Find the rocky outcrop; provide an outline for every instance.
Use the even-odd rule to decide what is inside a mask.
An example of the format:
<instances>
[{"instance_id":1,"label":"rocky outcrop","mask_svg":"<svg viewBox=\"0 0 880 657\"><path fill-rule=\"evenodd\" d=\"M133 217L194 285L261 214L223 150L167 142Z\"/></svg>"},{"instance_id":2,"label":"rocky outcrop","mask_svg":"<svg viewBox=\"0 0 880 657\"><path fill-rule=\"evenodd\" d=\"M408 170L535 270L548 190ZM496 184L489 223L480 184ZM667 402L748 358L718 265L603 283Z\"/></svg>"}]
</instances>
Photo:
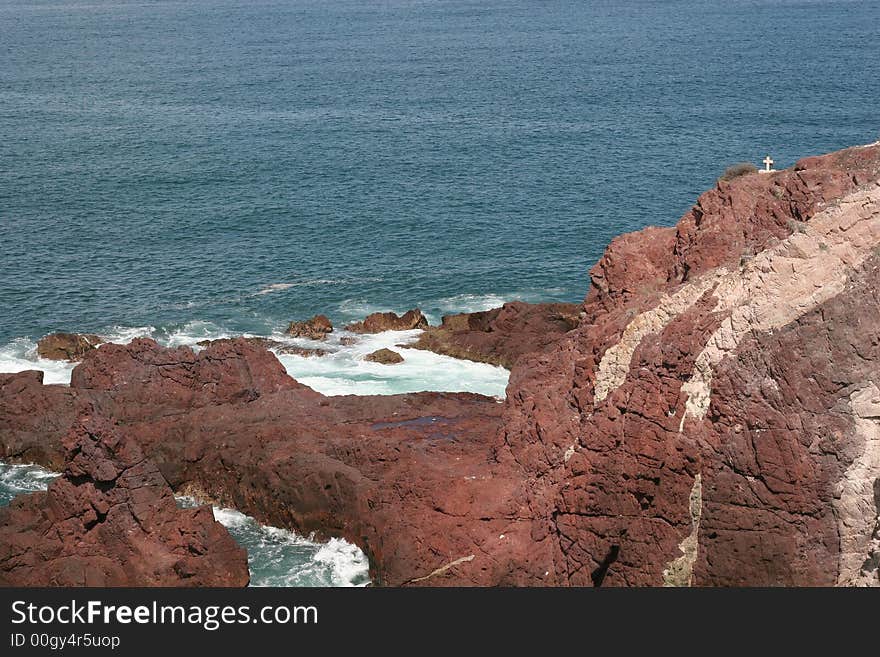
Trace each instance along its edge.
<instances>
[{"instance_id":1,"label":"rocky outcrop","mask_svg":"<svg viewBox=\"0 0 880 657\"><path fill-rule=\"evenodd\" d=\"M199 492L274 525L346 537L366 549L378 585L878 585L880 366L880 143L801 161L793 169L720 181L672 228L655 228L615 239L590 273L592 285L576 322L560 321L554 335L541 345L539 328L513 360L506 402L473 395L427 393L381 397L325 397L291 380L271 353L241 340L212 345L198 354L145 341L91 351L74 371L70 388L43 385L38 374L0 375L0 445L3 456L51 464L59 459L61 438L75 421L78 404L89 403L98 415L115 419L156 463L173 488ZM448 319L445 330L462 344L497 354L511 353L520 326L544 326L548 316L517 306L488 314Z\"/></svg>"},{"instance_id":2,"label":"rocky outcrop","mask_svg":"<svg viewBox=\"0 0 880 657\"><path fill-rule=\"evenodd\" d=\"M369 354L364 358L366 361L389 365L404 362L404 358L398 353L386 348L382 348Z\"/></svg>"},{"instance_id":3,"label":"rocky outcrop","mask_svg":"<svg viewBox=\"0 0 880 657\"><path fill-rule=\"evenodd\" d=\"M876 526L874 434L869 399L880 373L880 342L876 334L880 254L880 144L802 161L789 171L740 177L705 194L674 229L654 229L616 239L592 273L594 285L586 300L582 325L545 355L529 357L511 374L502 450L544 485L531 490L529 506L546 521L534 553L567 584L821 585L878 582L872 528Z\"/></svg>"},{"instance_id":4,"label":"rocky outcrop","mask_svg":"<svg viewBox=\"0 0 880 657\"><path fill-rule=\"evenodd\" d=\"M362 321L348 325L345 329L354 333L371 334L387 331L402 331L428 328L427 320L419 309L412 309L400 316L393 312L379 312L369 315Z\"/></svg>"},{"instance_id":5,"label":"rocky outcrop","mask_svg":"<svg viewBox=\"0 0 880 657\"><path fill-rule=\"evenodd\" d=\"M0 508L0 586L246 586L249 580L246 552L238 547L225 528L214 520L210 507L179 509L164 478L135 442L125 438L106 420L87 417L73 427L60 444L65 453L65 472L44 491L17 497L8 508Z\"/></svg>"},{"instance_id":6,"label":"rocky outcrop","mask_svg":"<svg viewBox=\"0 0 880 657\"><path fill-rule=\"evenodd\" d=\"M107 345L89 355L73 373L70 387L44 385L34 372L0 376L0 457L51 464L63 459L62 439L83 404L90 404L98 415L114 418L156 464L174 489L245 511L264 523L328 537L340 536L362 545L371 560L376 583L398 585L429 575L437 548L448 554L471 548L476 537L486 542L505 531L515 513L509 496L518 484L512 473L493 464L489 437L497 433L502 409L495 399L471 394L428 393L373 397L325 397L289 378L273 354L243 340L215 343L196 355L188 349L166 349L149 340L137 340L128 345Z\"/></svg>"},{"instance_id":7,"label":"rocky outcrop","mask_svg":"<svg viewBox=\"0 0 880 657\"><path fill-rule=\"evenodd\" d=\"M563 303L529 304L521 302L509 302L499 308L487 311L443 316L440 327L429 327L414 343L406 346L432 351L439 354L502 366L510 369L520 356L542 351L578 325L579 305Z\"/></svg>"},{"instance_id":8,"label":"rocky outcrop","mask_svg":"<svg viewBox=\"0 0 880 657\"><path fill-rule=\"evenodd\" d=\"M54 333L41 338L37 344L37 353L42 358L54 360L78 361L87 353L105 341L98 336L93 334Z\"/></svg>"},{"instance_id":9,"label":"rocky outcrop","mask_svg":"<svg viewBox=\"0 0 880 657\"><path fill-rule=\"evenodd\" d=\"M323 315L317 315L308 320L291 322L285 332L292 337L303 338L314 340L325 340L328 334L333 331L333 326L329 319Z\"/></svg>"}]
</instances>

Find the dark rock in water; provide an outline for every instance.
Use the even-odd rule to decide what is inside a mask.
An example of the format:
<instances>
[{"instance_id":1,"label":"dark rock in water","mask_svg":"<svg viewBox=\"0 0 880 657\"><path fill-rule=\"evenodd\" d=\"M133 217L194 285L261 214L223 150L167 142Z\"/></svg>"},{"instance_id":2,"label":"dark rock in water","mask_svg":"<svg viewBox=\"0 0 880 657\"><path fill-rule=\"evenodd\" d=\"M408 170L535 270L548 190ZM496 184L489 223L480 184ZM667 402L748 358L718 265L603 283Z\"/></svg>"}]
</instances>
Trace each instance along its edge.
<instances>
[{"instance_id":1,"label":"dark rock in water","mask_svg":"<svg viewBox=\"0 0 880 657\"><path fill-rule=\"evenodd\" d=\"M328 334L333 331L333 326L329 319L323 315L317 315L306 321L295 321L290 323L286 331L287 334L293 337L304 338L315 340L325 340Z\"/></svg>"},{"instance_id":2,"label":"dark rock in water","mask_svg":"<svg viewBox=\"0 0 880 657\"><path fill-rule=\"evenodd\" d=\"M322 357L332 352L324 349L300 347L292 345L283 344L274 349L277 353L296 355L309 358L310 357Z\"/></svg>"},{"instance_id":3,"label":"dark rock in water","mask_svg":"<svg viewBox=\"0 0 880 657\"><path fill-rule=\"evenodd\" d=\"M400 316L393 312L379 312L371 314L362 321L348 325L346 329L354 333L371 334L387 331L399 331L428 328L427 320L419 309L413 309Z\"/></svg>"},{"instance_id":4,"label":"dark rock in water","mask_svg":"<svg viewBox=\"0 0 880 657\"><path fill-rule=\"evenodd\" d=\"M78 361L87 353L105 341L98 336L93 334L53 333L40 339L37 344L37 351L39 356L46 359L57 360Z\"/></svg>"},{"instance_id":5,"label":"dark rock in water","mask_svg":"<svg viewBox=\"0 0 880 657\"><path fill-rule=\"evenodd\" d=\"M361 340L355 336L344 336L339 339L339 343L343 346L350 346L358 343Z\"/></svg>"},{"instance_id":6,"label":"dark rock in water","mask_svg":"<svg viewBox=\"0 0 880 657\"><path fill-rule=\"evenodd\" d=\"M16 497L9 507L0 509L0 586L246 586L249 580L246 553L213 517L212 508L178 509L169 486L153 462L145 458L137 442L123 437L106 419L86 417L62 439L66 465L63 475L51 483L47 491Z\"/></svg>"},{"instance_id":7,"label":"dark rock in water","mask_svg":"<svg viewBox=\"0 0 880 657\"><path fill-rule=\"evenodd\" d=\"M267 338L257 337L243 337L234 339L243 341L255 347L273 351L283 354L291 354L306 357L318 357L326 355L331 352L323 349L303 347L288 344L280 341ZM204 340L196 343L198 346L207 347L215 344L226 343L233 339L225 338L212 340Z\"/></svg>"},{"instance_id":8,"label":"dark rock in water","mask_svg":"<svg viewBox=\"0 0 880 657\"><path fill-rule=\"evenodd\" d=\"M383 364L396 364L404 362L404 358L398 353L386 348L382 348L369 354L365 358L365 360Z\"/></svg>"},{"instance_id":9,"label":"dark rock in water","mask_svg":"<svg viewBox=\"0 0 880 657\"><path fill-rule=\"evenodd\" d=\"M557 341L566 333L577 327L580 308L578 304L557 303L529 304L521 302L509 302L502 307L487 311L443 316L441 326L428 328L416 342L406 346L432 351L439 354L502 366L509 369L523 355L538 352Z\"/></svg>"},{"instance_id":10,"label":"dark rock in water","mask_svg":"<svg viewBox=\"0 0 880 657\"><path fill-rule=\"evenodd\" d=\"M242 340L253 346L266 349L274 349L286 346L285 343L267 338L261 337L241 337L237 338L223 338L207 340L203 340L196 343L199 347L207 347L214 344L227 343L232 339Z\"/></svg>"}]
</instances>

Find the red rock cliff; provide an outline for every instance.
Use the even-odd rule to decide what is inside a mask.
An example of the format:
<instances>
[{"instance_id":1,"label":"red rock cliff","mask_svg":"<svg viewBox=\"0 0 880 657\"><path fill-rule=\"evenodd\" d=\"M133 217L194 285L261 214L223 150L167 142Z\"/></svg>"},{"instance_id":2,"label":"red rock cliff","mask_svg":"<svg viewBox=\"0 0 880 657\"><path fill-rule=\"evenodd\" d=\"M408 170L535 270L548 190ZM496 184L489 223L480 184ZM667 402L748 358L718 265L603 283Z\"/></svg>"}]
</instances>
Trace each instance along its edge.
<instances>
[{"instance_id":1,"label":"red rock cliff","mask_svg":"<svg viewBox=\"0 0 880 657\"><path fill-rule=\"evenodd\" d=\"M591 273L593 281L580 327L557 344L553 352L533 358L512 373L501 454L514 460L534 482L527 503L536 518L533 533L546 567L558 583L621 585L797 585L878 583L877 494L880 471L880 296L880 144L803 160L789 171L744 176L704 194L674 229L649 229L616 239Z\"/></svg>"}]
</instances>

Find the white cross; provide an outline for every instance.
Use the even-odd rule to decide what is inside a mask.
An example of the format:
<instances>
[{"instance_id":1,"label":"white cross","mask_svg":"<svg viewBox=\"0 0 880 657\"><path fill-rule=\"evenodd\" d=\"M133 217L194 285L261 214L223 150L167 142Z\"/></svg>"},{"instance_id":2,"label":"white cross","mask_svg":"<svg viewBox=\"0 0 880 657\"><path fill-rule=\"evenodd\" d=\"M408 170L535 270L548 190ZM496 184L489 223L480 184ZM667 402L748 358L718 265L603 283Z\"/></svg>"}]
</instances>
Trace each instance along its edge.
<instances>
[{"instance_id":1,"label":"white cross","mask_svg":"<svg viewBox=\"0 0 880 657\"><path fill-rule=\"evenodd\" d=\"M765 169L766 172L770 172L772 170L771 168L774 163L774 160L768 155L764 158L763 163L764 163L766 168Z\"/></svg>"}]
</instances>

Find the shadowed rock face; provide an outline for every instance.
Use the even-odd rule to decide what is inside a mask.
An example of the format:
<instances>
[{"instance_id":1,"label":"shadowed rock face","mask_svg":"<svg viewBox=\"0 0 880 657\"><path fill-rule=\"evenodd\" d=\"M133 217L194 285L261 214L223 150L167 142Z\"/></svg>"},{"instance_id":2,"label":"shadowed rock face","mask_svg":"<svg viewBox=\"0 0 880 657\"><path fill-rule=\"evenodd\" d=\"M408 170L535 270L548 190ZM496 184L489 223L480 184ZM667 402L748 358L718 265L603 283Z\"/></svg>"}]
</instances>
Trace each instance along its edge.
<instances>
[{"instance_id":1,"label":"shadowed rock face","mask_svg":"<svg viewBox=\"0 0 880 657\"><path fill-rule=\"evenodd\" d=\"M561 326L553 339L516 355L505 404L475 395L426 393L383 397L325 397L291 380L271 353L244 341L219 342L197 355L186 349L168 350L144 339L123 347L108 345L88 354L74 372L70 388L43 385L38 374L0 375L0 443L4 456L50 464L60 461L60 439L76 419L77 406L88 401L96 414L114 418L157 464L174 488L195 490L276 525L346 537L364 547L380 584L643 585L731 585L878 584L877 493L880 477L880 253L880 144L803 160L791 171L741 176L706 193L675 228L656 228L617 238L591 272L592 285L575 328ZM441 329L488 353L510 353L489 340L504 316L546 318L544 311L527 306L447 321Z\"/></svg>"},{"instance_id":2,"label":"shadowed rock face","mask_svg":"<svg viewBox=\"0 0 880 657\"><path fill-rule=\"evenodd\" d=\"M223 526L215 522L210 506L197 509L178 509L169 486L156 467L133 441L125 438L104 419L86 417L63 438L60 448L65 452L65 472L45 491L17 497L10 506L0 510L0 586L246 586L249 580L246 552L239 548Z\"/></svg>"}]
</instances>

